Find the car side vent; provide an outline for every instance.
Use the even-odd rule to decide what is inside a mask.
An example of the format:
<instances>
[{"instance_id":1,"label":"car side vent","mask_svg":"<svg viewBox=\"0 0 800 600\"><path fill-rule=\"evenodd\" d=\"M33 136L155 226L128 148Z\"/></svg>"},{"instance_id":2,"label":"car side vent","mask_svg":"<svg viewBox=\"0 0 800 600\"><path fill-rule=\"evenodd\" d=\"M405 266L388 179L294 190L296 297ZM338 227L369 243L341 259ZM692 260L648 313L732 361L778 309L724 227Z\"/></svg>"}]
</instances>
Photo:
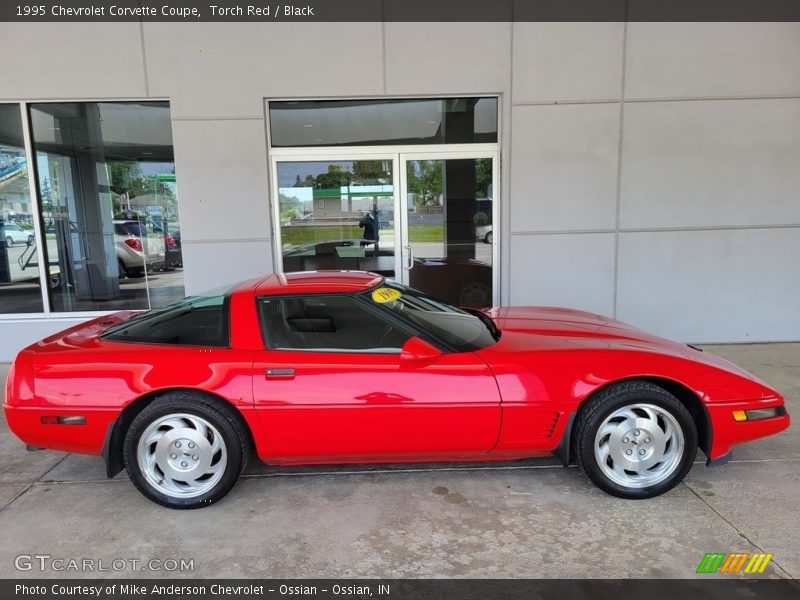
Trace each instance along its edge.
<instances>
[{"instance_id":1,"label":"car side vent","mask_svg":"<svg viewBox=\"0 0 800 600\"><path fill-rule=\"evenodd\" d=\"M549 424L549 426L545 437L549 439L553 435L560 419L560 413L556 412L552 420Z\"/></svg>"}]
</instances>

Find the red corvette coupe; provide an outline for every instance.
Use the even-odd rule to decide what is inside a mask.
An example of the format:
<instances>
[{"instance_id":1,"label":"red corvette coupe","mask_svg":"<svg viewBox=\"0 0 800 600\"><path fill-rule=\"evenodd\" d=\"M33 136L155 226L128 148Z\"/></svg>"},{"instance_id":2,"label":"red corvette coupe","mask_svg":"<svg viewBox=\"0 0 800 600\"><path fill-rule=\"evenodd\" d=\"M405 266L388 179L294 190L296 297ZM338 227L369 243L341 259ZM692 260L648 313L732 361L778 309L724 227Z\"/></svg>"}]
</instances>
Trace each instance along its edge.
<instances>
[{"instance_id":1,"label":"red corvette coupe","mask_svg":"<svg viewBox=\"0 0 800 600\"><path fill-rule=\"evenodd\" d=\"M376 275L362 272L306 272L272 275L186 299L160 309L103 316L45 339L21 351L8 375L5 411L10 428L29 446L104 456L108 477L126 468L135 486L151 500L173 508L197 508L219 500L232 488L252 452L271 464L504 460L555 454L565 465L576 461L593 482L608 493L627 498L648 498L670 490L687 474L700 447L713 465L728 461L733 445L783 431L790 423L781 394L737 366L695 348L650 335L617 321L581 311L552 308L459 309Z\"/></svg>"}]
</instances>

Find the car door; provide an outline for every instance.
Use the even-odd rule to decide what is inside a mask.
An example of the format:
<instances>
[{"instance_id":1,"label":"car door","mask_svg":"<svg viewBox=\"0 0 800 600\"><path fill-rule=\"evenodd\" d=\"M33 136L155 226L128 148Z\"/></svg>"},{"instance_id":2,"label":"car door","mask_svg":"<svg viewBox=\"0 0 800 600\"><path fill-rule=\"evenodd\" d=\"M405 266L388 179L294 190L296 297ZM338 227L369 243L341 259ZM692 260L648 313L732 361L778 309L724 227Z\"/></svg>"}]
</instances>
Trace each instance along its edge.
<instances>
[{"instance_id":1,"label":"car door","mask_svg":"<svg viewBox=\"0 0 800 600\"><path fill-rule=\"evenodd\" d=\"M500 397L493 374L484 361L472 352L439 353L427 358L401 356L400 349L414 332L349 295L319 295L260 298L259 311L267 347L255 358L253 385L255 405L273 457L280 460L313 461L381 459L421 459L442 456L472 455L489 451L497 441L500 425Z\"/></svg>"}]
</instances>

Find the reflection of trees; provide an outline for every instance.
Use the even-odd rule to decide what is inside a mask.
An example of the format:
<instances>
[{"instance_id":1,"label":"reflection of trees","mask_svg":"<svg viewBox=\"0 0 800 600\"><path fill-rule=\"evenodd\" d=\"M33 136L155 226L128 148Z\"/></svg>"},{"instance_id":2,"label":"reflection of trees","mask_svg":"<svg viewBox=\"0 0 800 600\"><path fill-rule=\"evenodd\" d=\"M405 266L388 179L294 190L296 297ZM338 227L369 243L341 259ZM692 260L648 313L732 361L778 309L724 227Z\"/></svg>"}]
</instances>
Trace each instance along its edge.
<instances>
[{"instance_id":1,"label":"reflection of trees","mask_svg":"<svg viewBox=\"0 0 800 600\"><path fill-rule=\"evenodd\" d=\"M476 187L476 198L485 198L489 197L489 188L492 183L492 159L490 158L475 159Z\"/></svg>"},{"instance_id":2,"label":"reflection of trees","mask_svg":"<svg viewBox=\"0 0 800 600\"><path fill-rule=\"evenodd\" d=\"M280 218L282 222L289 221L289 220L301 218L302 215L301 210L301 203L300 199L294 196L288 196L282 192L279 192L279 196Z\"/></svg>"},{"instance_id":3,"label":"reflection of trees","mask_svg":"<svg viewBox=\"0 0 800 600\"><path fill-rule=\"evenodd\" d=\"M408 163L408 188L411 193L415 194L415 203L421 205L436 205L442 193L442 176L443 162L436 160L429 161L421 160Z\"/></svg>"},{"instance_id":4,"label":"reflection of trees","mask_svg":"<svg viewBox=\"0 0 800 600\"><path fill-rule=\"evenodd\" d=\"M376 160L366 160L362 161L354 161L349 168L336 164L329 164L326 172L313 175L309 174L302 178L298 173L294 183L294 187L311 187L315 189L337 189L355 184L364 185L381 185L391 182L392 176L386 161Z\"/></svg>"},{"instance_id":5,"label":"reflection of trees","mask_svg":"<svg viewBox=\"0 0 800 600\"><path fill-rule=\"evenodd\" d=\"M115 194L132 198L152 192L152 183L143 178L140 164L135 161L116 161L109 163L110 188Z\"/></svg>"},{"instance_id":6,"label":"reflection of trees","mask_svg":"<svg viewBox=\"0 0 800 600\"><path fill-rule=\"evenodd\" d=\"M163 210L162 217L177 219L177 204L174 189L156 177L144 177L140 161L114 161L107 163L110 190L114 196L115 212L115 218L124 218L123 211L131 210L131 200L149 195L153 196L152 202ZM133 210L137 217L148 220L152 217L148 212L141 210Z\"/></svg>"},{"instance_id":7,"label":"reflection of trees","mask_svg":"<svg viewBox=\"0 0 800 600\"><path fill-rule=\"evenodd\" d=\"M328 173L323 173L316 176L314 183L314 188L319 189L338 189L344 186L348 186L353 180L353 174L339 165L332 164L328 166Z\"/></svg>"}]
</instances>

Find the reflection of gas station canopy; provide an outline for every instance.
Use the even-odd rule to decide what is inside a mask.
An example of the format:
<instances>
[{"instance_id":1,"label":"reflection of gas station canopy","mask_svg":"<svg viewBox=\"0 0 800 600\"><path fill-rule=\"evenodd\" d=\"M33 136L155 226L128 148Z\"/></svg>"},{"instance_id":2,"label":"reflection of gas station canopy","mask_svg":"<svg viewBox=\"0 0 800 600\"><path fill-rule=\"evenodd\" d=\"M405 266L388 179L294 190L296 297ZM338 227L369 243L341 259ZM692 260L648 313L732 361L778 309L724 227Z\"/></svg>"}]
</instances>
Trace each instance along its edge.
<instances>
[{"instance_id":1,"label":"reflection of gas station canopy","mask_svg":"<svg viewBox=\"0 0 800 600\"><path fill-rule=\"evenodd\" d=\"M392 197L394 193L392 186L343 186L340 188L318 188L313 189L313 198L341 198L372 197Z\"/></svg>"},{"instance_id":2,"label":"reflection of gas station canopy","mask_svg":"<svg viewBox=\"0 0 800 600\"><path fill-rule=\"evenodd\" d=\"M362 212L375 210L379 208L389 208L384 200L394 200L394 191L392 185L379 185L377 186L344 186L332 188L315 188L311 191L314 202L314 212L316 217L333 217L339 215L353 214Z\"/></svg>"}]
</instances>

